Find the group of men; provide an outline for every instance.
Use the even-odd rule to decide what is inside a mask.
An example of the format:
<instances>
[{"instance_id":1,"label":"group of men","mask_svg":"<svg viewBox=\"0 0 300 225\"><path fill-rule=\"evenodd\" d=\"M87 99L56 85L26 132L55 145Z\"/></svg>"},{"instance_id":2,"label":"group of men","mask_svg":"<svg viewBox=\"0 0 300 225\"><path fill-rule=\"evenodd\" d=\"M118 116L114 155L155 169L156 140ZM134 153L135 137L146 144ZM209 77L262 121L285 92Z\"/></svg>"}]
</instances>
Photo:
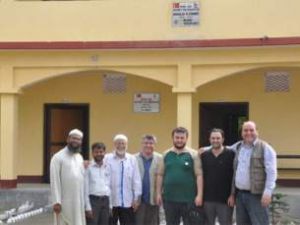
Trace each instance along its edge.
<instances>
[{"instance_id":1,"label":"group of men","mask_svg":"<svg viewBox=\"0 0 300 225\"><path fill-rule=\"evenodd\" d=\"M269 225L268 207L270 203L277 176L276 153L270 145L258 138L258 133L254 122L248 121L242 125L242 140L230 147L224 146L224 132L220 129L213 129L210 133L210 146L201 148L197 151L186 146L188 138L188 130L182 127L175 128L172 132L173 146L162 154L155 151L156 139L153 135L143 135L141 150L135 155L128 153L128 138L122 134L116 135L113 140L114 148L112 152L106 154L106 146L102 143L96 143L92 145L92 152L93 160L85 164L80 153L83 133L77 129L70 131L67 141L67 146L53 156L50 166L51 187L53 199L53 207L56 225L121 225L159 225L159 208L163 206L167 225L179 225L181 221L186 225L214 225L217 219L221 225L232 225L233 207L236 206L236 225Z\"/></svg>"}]
</instances>

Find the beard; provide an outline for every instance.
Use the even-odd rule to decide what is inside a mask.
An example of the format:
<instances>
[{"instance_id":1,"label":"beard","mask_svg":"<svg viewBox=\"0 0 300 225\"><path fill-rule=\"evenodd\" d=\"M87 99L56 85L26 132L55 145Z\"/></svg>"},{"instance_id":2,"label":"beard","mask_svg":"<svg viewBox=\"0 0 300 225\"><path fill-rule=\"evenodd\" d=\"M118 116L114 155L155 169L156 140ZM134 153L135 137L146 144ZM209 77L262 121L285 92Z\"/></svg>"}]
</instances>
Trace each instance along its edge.
<instances>
[{"instance_id":1,"label":"beard","mask_svg":"<svg viewBox=\"0 0 300 225\"><path fill-rule=\"evenodd\" d=\"M215 149L220 149L222 146L222 144L212 144L212 148Z\"/></svg>"},{"instance_id":2,"label":"beard","mask_svg":"<svg viewBox=\"0 0 300 225\"><path fill-rule=\"evenodd\" d=\"M124 150L120 150L116 149L116 153L121 156L125 155L126 151L124 148Z\"/></svg>"},{"instance_id":3,"label":"beard","mask_svg":"<svg viewBox=\"0 0 300 225\"><path fill-rule=\"evenodd\" d=\"M75 153L80 153L81 151L81 146L75 146L71 144L68 144L68 150L69 148L70 152Z\"/></svg>"},{"instance_id":4,"label":"beard","mask_svg":"<svg viewBox=\"0 0 300 225\"><path fill-rule=\"evenodd\" d=\"M175 148L180 150L185 148L186 144L187 143L179 144L174 143L174 146Z\"/></svg>"},{"instance_id":5,"label":"beard","mask_svg":"<svg viewBox=\"0 0 300 225\"><path fill-rule=\"evenodd\" d=\"M94 157L94 161L98 163L102 162L104 158L104 156L97 156L99 157Z\"/></svg>"}]
</instances>

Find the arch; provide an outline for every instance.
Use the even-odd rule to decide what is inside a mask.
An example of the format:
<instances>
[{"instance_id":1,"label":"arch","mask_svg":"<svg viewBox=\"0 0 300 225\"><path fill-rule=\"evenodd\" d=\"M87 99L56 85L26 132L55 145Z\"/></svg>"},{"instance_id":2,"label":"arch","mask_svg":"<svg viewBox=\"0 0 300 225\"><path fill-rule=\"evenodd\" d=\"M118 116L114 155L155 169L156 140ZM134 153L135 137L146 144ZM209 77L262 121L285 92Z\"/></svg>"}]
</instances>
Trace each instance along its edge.
<instances>
[{"instance_id":1,"label":"arch","mask_svg":"<svg viewBox=\"0 0 300 225\"><path fill-rule=\"evenodd\" d=\"M225 65L207 66L195 67L195 69L193 69L193 84L195 88L196 89L205 84L227 77L246 73L250 71L261 70L291 70L296 68L300 68L300 66L296 66L292 64L291 65L283 64L267 64L263 65Z\"/></svg>"},{"instance_id":2,"label":"arch","mask_svg":"<svg viewBox=\"0 0 300 225\"><path fill-rule=\"evenodd\" d=\"M169 86L174 86L176 82L176 78L177 72L176 67L166 66L157 66L153 67L145 66L134 66L130 67L89 67L85 68L67 67L54 67L40 68L36 67L16 68L14 70L14 82L15 88L22 89L27 88L37 83L45 81L57 77L75 74L81 74L93 72L109 73L120 73L144 78L156 81L165 84Z\"/></svg>"}]
</instances>

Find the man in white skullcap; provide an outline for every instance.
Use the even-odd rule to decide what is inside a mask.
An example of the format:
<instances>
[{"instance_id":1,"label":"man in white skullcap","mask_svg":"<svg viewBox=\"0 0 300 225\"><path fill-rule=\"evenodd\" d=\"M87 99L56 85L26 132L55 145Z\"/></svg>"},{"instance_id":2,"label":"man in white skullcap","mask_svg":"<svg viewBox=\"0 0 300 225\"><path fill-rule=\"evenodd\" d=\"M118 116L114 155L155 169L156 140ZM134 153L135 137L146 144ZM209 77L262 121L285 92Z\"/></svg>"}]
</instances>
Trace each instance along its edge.
<instances>
[{"instance_id":1,"label":"man in white skullcap","mask_svg":"<svg viewBox=\"0 0 300 225\"><path fill-rule=\"evenodd\" d=\"M62 149L52 157L50 165L50 179L53 207L55 215L54 225L86 225L84 203L84 170L83 159L80 153L82 144L83 134L79 129L70 130L67 140L67 146Z\"/></svg>"},{"instance_id":2,"label":"man in white skullcap","mask_svg":"<svg viewBox=\"0 0 300 225\"><path fill-rule=\"evenodd\" d=\"M121 134L115 136L113 140L114 144L114 151L106 155L105 160L110 174L111 204L113 208L112 211L111 225L117 225L119 220L120 225L135 225L135 219L134 212L138 209L140 197L142 192L141 181L138 165L135 156L127 152L128 140L126 136Z\"/></svg>"}]
</instances>

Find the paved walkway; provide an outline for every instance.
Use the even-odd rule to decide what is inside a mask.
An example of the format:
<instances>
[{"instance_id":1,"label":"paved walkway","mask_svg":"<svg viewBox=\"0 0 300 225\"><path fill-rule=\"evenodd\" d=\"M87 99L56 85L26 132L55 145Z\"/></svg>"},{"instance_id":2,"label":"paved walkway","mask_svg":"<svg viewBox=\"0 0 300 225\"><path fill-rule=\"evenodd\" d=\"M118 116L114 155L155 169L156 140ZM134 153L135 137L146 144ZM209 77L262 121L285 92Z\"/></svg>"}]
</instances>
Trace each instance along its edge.
<instances>
[{"instance_id":1,"label":"paved walkway","mask_svg":"<svg viewBox=\"0 0 300 225\"><path fill-rule=\"evenodd\" d=\"M299 215L300 209L300 188L278 188L277 187L276 192L282 193L287 195L286 201L290 204L290 210L289 215L294 218L298 218L300 222L300 213ZM53 225L53 214L49 212L30 218L26 219L21 222L14 223L14 224L19 225ZM48 188L48 186L46 185L37 186L37 185L31 186L33 185L21 185L20 188L25 188L29 189L34 188L40 189L38 188ZM161 225L166 224L164 223L166 222L162 221Z\"/></svg>"},{"instance_id":2,"label":"paved walkway","mask_svg":"<svg viewBox=\"0 0 300 225\"><path fill-rule=\"evenodd\" d=\"M46 213L24 220L21 222L14 223L14 224L19 225L53 225L53 217L52 213Z\"/></svg>"}]
</instances>

